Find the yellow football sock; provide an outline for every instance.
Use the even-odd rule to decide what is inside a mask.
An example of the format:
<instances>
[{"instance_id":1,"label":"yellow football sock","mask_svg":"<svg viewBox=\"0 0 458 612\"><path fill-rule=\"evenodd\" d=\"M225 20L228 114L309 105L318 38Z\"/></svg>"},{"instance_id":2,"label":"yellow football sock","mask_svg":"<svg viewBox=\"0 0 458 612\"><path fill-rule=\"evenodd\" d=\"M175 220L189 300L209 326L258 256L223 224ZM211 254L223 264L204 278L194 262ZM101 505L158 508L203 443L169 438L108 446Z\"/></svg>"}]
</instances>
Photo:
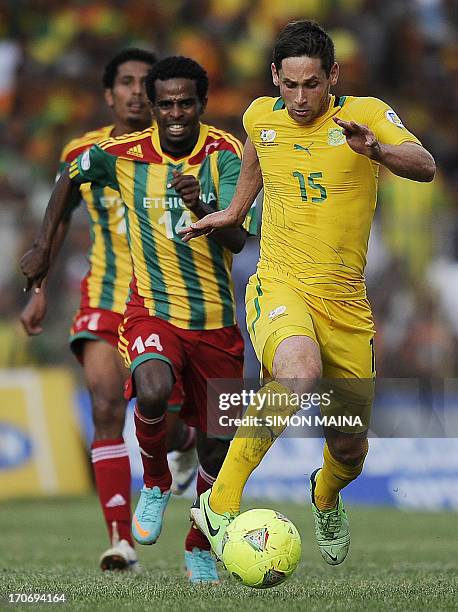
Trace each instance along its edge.
<instances>
[{"instance_id":1,"label":"yellow football sock","mask_svg":"<svg viewBox=\"0 0 458 612\"><path fill-rule=\"evenodd\" d=\"M363 459L355 466L341 463L334 458L329 450L327 443L325 443L323 452L324 460L323 466L316 479L315 496L315 503L318 509L323 510L329 510L335 507L337 501L338 493L351 482L357 478L362 471L364 462L368 449L367 439Z\"/></svg>"},{"instance_id":2,"label":"yellow football sock","mask_svg":"<svg viewBox=\"0 0 458 612\"><path fill-rule=\"evenodd\" d=\"M258 392L255 402L248 407L243 417L256 417L264 423L256 426L243 425L238 428L217 478L213 486L209 502L213 511L220 514L227 512L235 513L240 511L240 503L245 483L252 472L260 463L262 459L275 440L285 429L286 425L266 422L266 417L275 415L288 416L292 415L299 410L297 405L292 406L288 400L290 391L278 382L272 381L263 386Z\"/></svg>"}]
</instances>

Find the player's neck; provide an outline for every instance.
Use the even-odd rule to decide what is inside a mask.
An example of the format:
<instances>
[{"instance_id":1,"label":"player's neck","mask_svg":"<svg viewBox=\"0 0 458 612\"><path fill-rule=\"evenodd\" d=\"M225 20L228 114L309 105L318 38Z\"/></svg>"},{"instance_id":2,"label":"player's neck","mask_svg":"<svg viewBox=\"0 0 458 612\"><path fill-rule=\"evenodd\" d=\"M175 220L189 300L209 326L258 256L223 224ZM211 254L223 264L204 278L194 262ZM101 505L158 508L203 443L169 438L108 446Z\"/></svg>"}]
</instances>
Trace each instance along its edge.
<instances>
[{"instance_id":1,"label":"player's neck","mask_svg":"<svg viewBox=\"0 0 458 612\"><path fill-rule=\"evenodd\" d=\"M180 143L175 143L171 142L165 137L159 133L159 140L162 152L173 158L178 159L189 156L195 147L198 141L199 137L199 132L191 138L187 140Z\"/></svg>"},{"instance_id":2,"label":"player's neck","mask_svg":"<svg viewBox=\"0 0 458 612\"><path fill-rule=\"evenodd\" d=\"M189 156L195 146L195 142L192 146L188 146L184 148L179 149L175 148L169 148L161 144L161 148L163 152L170 157L178 159Z\"/></svg>"}]
</instances>

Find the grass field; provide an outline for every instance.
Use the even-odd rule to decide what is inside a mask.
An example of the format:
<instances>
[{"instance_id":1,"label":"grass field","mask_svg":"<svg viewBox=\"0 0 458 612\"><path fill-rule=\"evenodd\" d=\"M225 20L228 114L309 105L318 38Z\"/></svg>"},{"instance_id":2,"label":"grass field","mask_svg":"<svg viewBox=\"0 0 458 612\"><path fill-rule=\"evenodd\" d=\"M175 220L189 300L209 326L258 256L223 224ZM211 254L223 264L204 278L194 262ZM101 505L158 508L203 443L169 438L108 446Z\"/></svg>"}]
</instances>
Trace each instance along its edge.
<instances>
[{"instance_id":1,"label":"grass field","mask_svg":"<svg viewBox=\"0 0 458 612\"><path fill-rule=\"evenodd\" d=\"M248 589L238 584L221 570L224 581L220 587L189 587L183 572L183 540L189 524L187 518L189 501L174 498L168 508L163 534L157 545L138 548L144 572L141 576L101 573L97 566L98 557L107 544L96 497L74 499L28 500L1 503L0 508L0 609L60 609L60 604L10 604L6 603L8 593L66 593L66 610L198 610L227 611L236 609L240 612L291 610L324 611L385 611L457 610L457 532L456 515L449 513L409 513L386 508L349 508L352 530L352 548L346 561L341 567L329 567L322 561L314 541L311 511L297 505L276 503L277 509L287 514L301 532L303 547L302 563L291 579L275 589L260 591Z\"/></svg>"}]
</instances>

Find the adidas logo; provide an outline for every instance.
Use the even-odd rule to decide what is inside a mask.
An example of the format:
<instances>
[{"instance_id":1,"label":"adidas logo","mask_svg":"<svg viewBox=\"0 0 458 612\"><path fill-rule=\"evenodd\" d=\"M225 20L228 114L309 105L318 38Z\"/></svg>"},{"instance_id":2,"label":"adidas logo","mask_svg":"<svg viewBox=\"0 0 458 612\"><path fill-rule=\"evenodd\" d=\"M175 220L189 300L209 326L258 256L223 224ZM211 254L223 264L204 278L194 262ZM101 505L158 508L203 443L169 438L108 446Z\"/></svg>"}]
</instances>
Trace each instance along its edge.
<instances>
[{"instance_id":1,"label":"adidas logo","mask_svg":"<svg viewBox=\"0 0 458 612\"><path fill-rule=\"evenodd\" d=\"M115 494L105 505L105 507L110 508L126 505L127 502L121 494Z\"/></svg>"},{"instance_id":2,"label":"adidas logo","mask_svg":"<svg viewBox=\"0 0 458 612\"><path fill-rule=\"evenodd\" d=\"M140 144L134 146L129 149L128 148L127 154L129 154L136 157L142 158L144 157L141 145Z\"/></svg>"}]
</instances>

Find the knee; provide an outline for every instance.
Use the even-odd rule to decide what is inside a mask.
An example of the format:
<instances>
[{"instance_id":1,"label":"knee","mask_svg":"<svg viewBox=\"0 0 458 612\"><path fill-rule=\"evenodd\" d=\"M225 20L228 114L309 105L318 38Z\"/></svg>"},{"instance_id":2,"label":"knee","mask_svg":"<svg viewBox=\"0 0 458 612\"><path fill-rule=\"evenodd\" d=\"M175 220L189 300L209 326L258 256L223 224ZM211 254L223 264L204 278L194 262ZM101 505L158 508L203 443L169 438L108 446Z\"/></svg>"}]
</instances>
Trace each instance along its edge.
<instances>
[{"instance_id":1,"label":"knee","mask_svg":"<svg viewBox=\"0 0 458 612\"><path fill-rule=\"evenodd\" d=\"M285 379L276 377L276 380L284 385L291 392L299 396L302 396L312 392L316 387L322 375L321 361L314 361L306 364L297 364L297 367L290 371Z\"/></svg>"},{"instance_id":2,"label":"knee","mask_svg":"<svg viewBox=\"0 0 458 612\"><path fill-rule=\"evenodd\" d=\"M90 390L92 401L92 414L97 437L116 437L122 434L125 416L126 402L121 393L116 393L108 392L99 388Z\"/></svg>"},{"instance_id":3,"label":"knee","mask_svg":"<svg viewBox=\"0 0 458 612\"><path fill-rule=\"evenodd\" d=\"M334 458L341 463L349 465L357 465L364 460L368 448L367 439L363 438L346 438L337 437L333 438L328 438L327 441L328 446L331 453Z\"/></svg>"},{"instance_id":4,"label":"knee","mask_svg":"<svg viewBox=\"0 0 458 612\"><path fill-rule=\"evenodd\" d=\"M139 376L135 378L137 403L140 412L149 418L156 418L163 415L167 407L167 402L172 390L171 380L166 378L152 375L153 376Z\"/></svg>"},{"instance_id":5,"label":"knee","mask_svg":"<svg viewBox=\"0 0 458 612\"><path fill-rule=\"evenodd\" d=\"M289 390L299 396L302 396L312 392L316 387L317 384L321 377L322 372L321 368L321 364L314 364L314 365L297 373L289 378L285 383Z\"/></svg>"},{"instance_id":6,"label":"knee","mask_svg":"<svg viewBox=\"0 0 458 612\"><path fill-rule=\"evenodd\" d=\"M289 339L289 343L280 346L275 355L273 365L273 377L279 382L283 384L292 392L299 395L311 392L315 387L322 375L322 364L320 351L318 345L309 338L298 337Z\"/></svg>"}]
</instances>

